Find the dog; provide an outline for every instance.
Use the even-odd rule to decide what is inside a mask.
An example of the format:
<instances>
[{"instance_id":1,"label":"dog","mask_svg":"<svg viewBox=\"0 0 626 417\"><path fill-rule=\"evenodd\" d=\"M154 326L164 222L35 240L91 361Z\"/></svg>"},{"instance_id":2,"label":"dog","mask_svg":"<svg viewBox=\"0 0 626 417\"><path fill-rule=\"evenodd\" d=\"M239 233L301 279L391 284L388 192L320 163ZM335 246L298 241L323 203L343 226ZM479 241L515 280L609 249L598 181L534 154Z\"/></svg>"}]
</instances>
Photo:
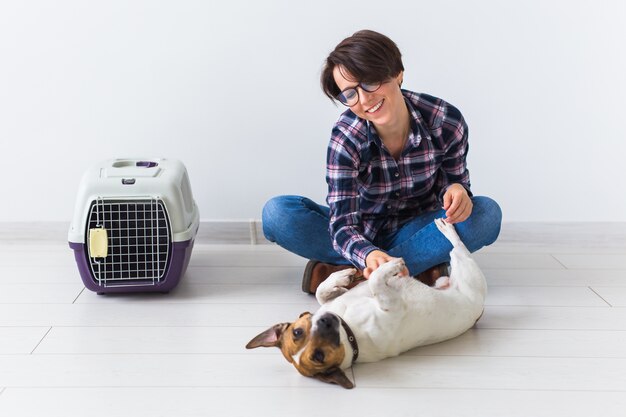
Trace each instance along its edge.
<instances>
[{"instance_id":1,"label":"dog","mask_svg":"<svg viewBox=\"0 0 626 417\"><path fill-rule=\"evenodd\" d=\"M348 269L332 273L316 290L316 297L321 306L315 314L304 312L294 323L279 323L256 336L245 347L249 349L260 347L278 347L288 362L292 363L300 374L351 389L355 386L343 371L357 362L372 362L395 356L416 347L441 342L458 336L474 326L483 313L487 287L485 277L456 232L454 226L441 219L435 219L436 225L453 246L450 256L450 274L439 278L433 288L407 276L404 262L400 257L381 265L363 282L348 291L347 287L356 273L356 269Z\"/></svg>"}]
</instances>

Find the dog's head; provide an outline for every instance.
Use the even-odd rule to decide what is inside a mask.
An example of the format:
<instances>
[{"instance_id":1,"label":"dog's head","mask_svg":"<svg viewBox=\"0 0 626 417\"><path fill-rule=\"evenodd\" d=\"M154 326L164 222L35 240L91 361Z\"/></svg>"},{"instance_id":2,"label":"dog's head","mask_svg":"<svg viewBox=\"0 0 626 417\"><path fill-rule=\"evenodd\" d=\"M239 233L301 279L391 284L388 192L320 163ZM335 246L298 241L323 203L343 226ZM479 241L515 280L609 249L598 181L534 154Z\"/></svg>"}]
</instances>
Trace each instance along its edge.
<instances>
[{"instance_id":1,"label":"dog's head","mask_svg":"<svg viewBox=\"0 0 626 417\"><path fill-rule=\"evenodd\" d=\"M302 375L315 378L328 383L337 384L345 388L353 388L353 384L347 377L342 369L350 366L352 358L351 350L344 347L346 337L339 317L334 314L326 312L314 315L305 311L294 323L280 323L275 325L253 338L245 347L249 349L260 347L278 347L286 359L293 364Z\"/></svg>"}]
</instances>

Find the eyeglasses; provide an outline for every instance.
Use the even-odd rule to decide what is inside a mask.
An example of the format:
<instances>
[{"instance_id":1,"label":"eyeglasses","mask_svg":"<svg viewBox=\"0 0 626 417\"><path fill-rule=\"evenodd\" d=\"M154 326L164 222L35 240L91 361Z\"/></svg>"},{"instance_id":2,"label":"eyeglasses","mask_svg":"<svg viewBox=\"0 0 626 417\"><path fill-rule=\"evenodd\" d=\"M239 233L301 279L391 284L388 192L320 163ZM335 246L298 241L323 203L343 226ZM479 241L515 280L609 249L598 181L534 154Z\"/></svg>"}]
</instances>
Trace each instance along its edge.
<instances>
[{"instance_id":1,"label":"eyeglasses","mask_svg":"<svg viewBox=\"0 0 626 417\"><path fill-rule=\"evenodd\" d=\"M359 99L359 96L357 88L360 87L363 91L370 92L368 93L374 92L380 88L383 82L376 82L372 83L360 82L357 86L348 88L344 90L336 96L336 99L344 105L350 107L351 107L358 103Z\"/></svg>"}]
</instances>

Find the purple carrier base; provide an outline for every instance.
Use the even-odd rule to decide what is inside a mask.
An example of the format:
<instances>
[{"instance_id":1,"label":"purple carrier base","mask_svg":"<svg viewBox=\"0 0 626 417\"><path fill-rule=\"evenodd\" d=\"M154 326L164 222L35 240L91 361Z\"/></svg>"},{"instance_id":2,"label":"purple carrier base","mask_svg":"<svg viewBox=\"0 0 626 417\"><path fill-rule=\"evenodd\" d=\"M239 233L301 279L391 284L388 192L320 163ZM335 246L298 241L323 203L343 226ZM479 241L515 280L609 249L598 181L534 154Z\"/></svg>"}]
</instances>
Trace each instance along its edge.
<instances>
[{"instance_id":1,"label":"purple carrier base","mask_svg":"<svg viewBox=\"0 0 626 417\"><path fill-rule=\"evenodd\" d=\"M173 289L179 282L186 270L190 259L194 243L193 237L190 241L172 242L172 251L168 269L166 274L160 282L153 285L144 285L140 284L134 285L108 287L99 285L92 276L90 267L87 262L87 256L84 243L69 242L70 249L73 249L76 262L83 282L87 289L98 293L99 295L113 293L126 293L149 292L167 293Z\"/></svg>"}]
</instances>

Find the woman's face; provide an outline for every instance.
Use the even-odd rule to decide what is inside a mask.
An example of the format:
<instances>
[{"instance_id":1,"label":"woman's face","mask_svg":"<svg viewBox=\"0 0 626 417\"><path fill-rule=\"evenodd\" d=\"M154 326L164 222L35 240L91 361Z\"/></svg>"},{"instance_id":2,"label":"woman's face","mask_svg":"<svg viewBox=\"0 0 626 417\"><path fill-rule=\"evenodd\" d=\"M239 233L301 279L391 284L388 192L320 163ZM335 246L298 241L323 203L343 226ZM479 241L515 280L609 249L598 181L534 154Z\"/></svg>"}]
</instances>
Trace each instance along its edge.
<instances>
[{"instance_id":1,"label":"woman's face","mask_svg":"<svg viewBox=\"0 0 626 417\"><path fill-rule=\"evenodd\" d=\"M340 66L336 66L333 71L333 75L335 82L341 91L343 91L348 88L356 88L358 92L359 100L356 104L349 108L359 117L371 121L376 126L389 126L397 122L402 113L402 109L406 106L404 99L399 86L402 80L403 75L402 71L395 77L382 83L379 89L373 92L368 92L359 86L359 81L355 81L349 72Z\"/></svg>"}]
</instances>

